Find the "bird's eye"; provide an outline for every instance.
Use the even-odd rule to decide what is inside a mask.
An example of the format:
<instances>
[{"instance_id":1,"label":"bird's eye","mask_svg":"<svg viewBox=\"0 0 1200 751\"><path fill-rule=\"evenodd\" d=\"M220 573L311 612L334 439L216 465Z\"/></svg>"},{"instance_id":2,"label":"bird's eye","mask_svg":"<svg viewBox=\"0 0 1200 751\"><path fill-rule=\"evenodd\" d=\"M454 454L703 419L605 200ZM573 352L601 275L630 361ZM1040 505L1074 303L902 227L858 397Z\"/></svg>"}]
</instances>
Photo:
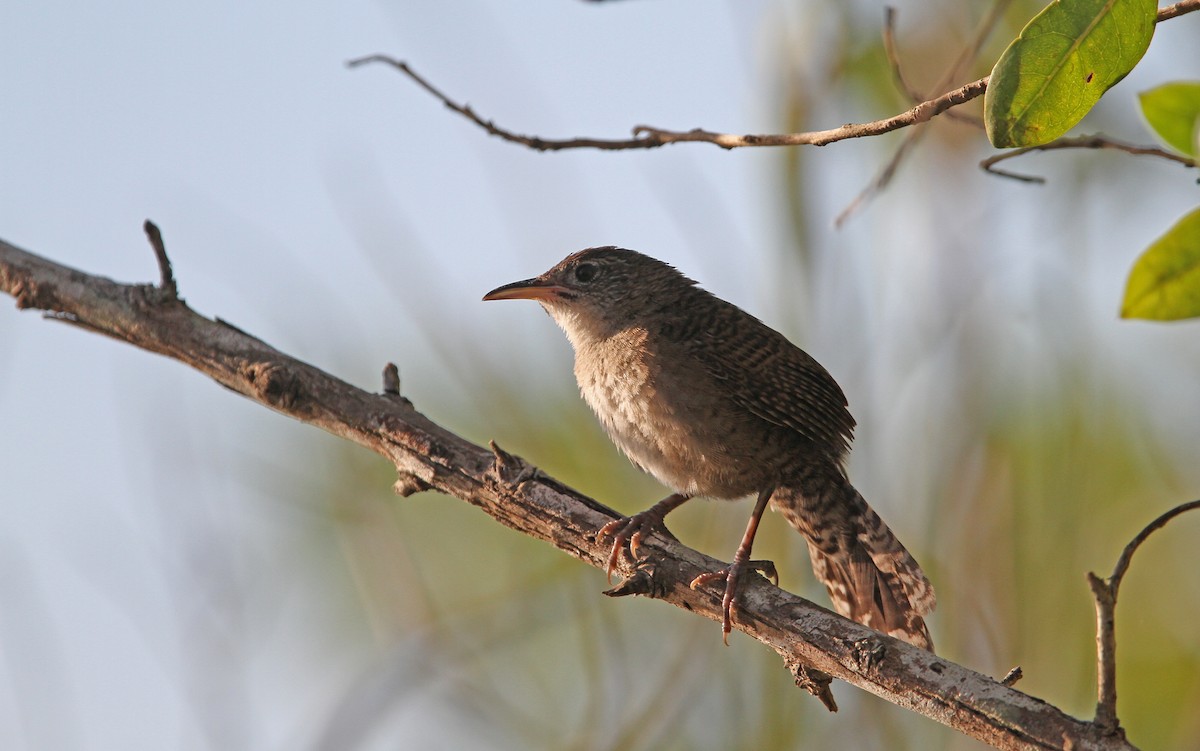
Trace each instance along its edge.
<instances>
[{"instance_id":1,"label":"bird's eye","mask_svg":"<svg viewBox=\"0 0 1200 751\"><path fill-rule=\"evenodd\" d=\"M581 263L575 268L574 273L576 280L583 283L587 283L595 279L599 273L599 269L595 264L589 263Z\"/></svg>"}]
</instances>

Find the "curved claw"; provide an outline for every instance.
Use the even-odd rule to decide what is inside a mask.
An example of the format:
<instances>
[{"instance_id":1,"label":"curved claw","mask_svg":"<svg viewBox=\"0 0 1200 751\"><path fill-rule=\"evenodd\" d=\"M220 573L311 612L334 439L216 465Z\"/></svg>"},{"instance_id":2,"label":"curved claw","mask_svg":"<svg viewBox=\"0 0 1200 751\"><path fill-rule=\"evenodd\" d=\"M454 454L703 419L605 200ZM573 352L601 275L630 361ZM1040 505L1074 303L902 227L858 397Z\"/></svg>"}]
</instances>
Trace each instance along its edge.
<instances>
[{"instance_id":1,"label":"curved claw","mask_svg":"<svg viewBox=\"0 0 1200 751\"><path fill-rule=\"evenodd\" d=\"M619 542L620 538L618 537L611 549L606 568L606 575L607 581L611 584L613 573L619 561L620 555L625 549L623 545Z\"/></svg>"},{"instance_id":2,"label":"curved claw","mask_svg":"<svg viewBox=\"0 0 1200 751\"><path fill-rule=\"evenodd\" d=\"M736 608L736 596L740 579L748 571L757 571L778 585L778 575L775 565L769 560L735 561L728 566L717 571L701 573L692 580L690 587L694 589L714 581L724 580L725 587L722 599L722 626L723 642L728 646L728 637L732 629L732 616Z\"/></svg>"},{"instance_id":3,"label":"curved claw","mask_svg":"<svg viewBox=\"0 0 1200 751\"><path fill-rule=\"evenodd\" d=\"M775 586L779 586L779 576L775 565L771 560L759 560L747 561L745 565L748 569L756 571L771 581Z\"/></svg>"},{"instance_id":4,"label":"curved claw","mask_svg":"<svg viewBox=\"0 0 1200 751\"><path fill-rule=\"evenodd\" d=\"M637 562L640 547L645 535L660 532L667 536L671 536L664 523L666 514L691 498L690 495L679 493L669 496L648 509L633 515L616 519L604 525L595 535L597 541L612 536L613 544L608 558L606 571L609 583L623 553L627 553L632 562Z\"/></svg>"},{"instance_id":5,"label":"curved claw","mask_svg":"<svg viewBox=\"0 0 1200 751\"><path fill-rule=\"evenodd\" d=\"M628 517L623 517L610 522L600 529L596 535L597 541L610 536L613 541L606 568L607 578L610 582L623 554L627 554L631 561L635 561L644 535L657 529L666 530L659 515L642 512Z\"/></svg>"}]
</instances>

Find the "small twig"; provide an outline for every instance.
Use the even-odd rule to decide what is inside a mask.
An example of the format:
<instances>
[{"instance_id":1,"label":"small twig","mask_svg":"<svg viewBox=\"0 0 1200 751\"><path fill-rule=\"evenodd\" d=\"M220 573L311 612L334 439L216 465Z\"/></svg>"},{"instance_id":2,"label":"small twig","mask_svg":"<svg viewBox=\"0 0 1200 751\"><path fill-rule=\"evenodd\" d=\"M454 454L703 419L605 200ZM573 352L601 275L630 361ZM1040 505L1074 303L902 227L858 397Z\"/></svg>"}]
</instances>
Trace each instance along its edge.
<instances>
[{"instance_id":1,"label":"small twig","mask_svg":"<svg viewBox=\"0 0 1200 751\"><path fill-rule=\"evenodd\" d=\"M383 371L383 393L392 396L399 396L401 393L401 385L398 367L394 363L388 362Z\"/></svg>"},{"instance_id":2,"label":"small twig","mask_svg":"<svg viewBox=\"0 0 1200 751\"><path fill-rule=\"evenodd\" d=\"M749 147L812 145L821 146L841 140L878 135L927 121L951 108L982 95L986 88L987 78L983 78L916 105L904 112L889 118L825 130L784 134L733 134L712 132L698 128L686 131L673 131L646 125L634 126L632 139L573 138L569 139L550 139L519 134L499 126L477 114L470 106L454 101L418 74L406 63L384 55L376 54L348 61L347 66L354 67L375 62L388 64L405 74L450 109L465 117L492 135L540 151L554 151L579 148L593 148L605 150L622 150L655 148L674 143L689 142L711 143L726 149Z\"/></svg>"},{"instance_id":3,"label":"small twig","mask_svg":"<svg viewBox=\"0 0 1200 751\"><path fill-rule=\"evenodd\" d=\"M165 246L160 229L148 218L144 223L143 228L154 251L160 271L160 288L170 299L178 300L178 289L170 261L165 250Z\"/></svg>"},{"instance_id":4,"label":"small twig","mask_svg":"<svg viewBox=\"0 0 1200 751\"><path fill-rule=\"evenodd\" d=\"M1112 591L1106 583L1092 572L1088 572L1087 579L1094 598L1097 622L1097 702L1094 719L1094 723L1110 734L1119 732L1120 727L1116 712L1115 613L1115 600Z\"/></svg>"},{"instance_id":5,"label":"small twig","mask_svg":"<svg viewBox=\"0 0 1200 751\"><path fill-rule=\"evenodd\" d=\"M1117 563L1109 580L1109 586L1115 596L1122 580L1128 569L1133 554L1145 541L1150 535L1164 526L1177 516L1200 507L1200 498L1177 506L1161 515L1149 524L1127 545Z\"/></svg>"},{"instance_id":6,"label":"small twig","mask_svg":"<svg viewBox=\"0 0 1200 751\"><path fill-rule=\"evenodd\" d=\"M1087 149L1112 149L1135 155L1154 156L1181 164L1189 168L1197 168L1200 164L1196 159L1154 146L1140 146L1116 140L1100 134L1061 138L1046 144L1019 148L992 156L980 162L980 167L986 171L999 176L1030 183L1043 184L1047 181L1044 177L1022 174L994 168L997 163L1035 151L1049 151L1080 148Z\"/></svg>"},{"instance_id":7,"label":"small twig","mask_svg":"<svg viewBox=\"0 0 1200 751\"><path fill-rule=\"evenodd\" d=\"M1011 687L1023 677L1023 669L1019 666L1015 666L1009 670L1001 680L1000 683L1005 686Z\"/></svg>"},{"instance_id":8,"label":"small twig","mask_svg":"<svg viewBox=\"0 0 1200 751\"><path fill-rule=\"evenodd\" d=\"M829 712L834 713L838 712L838 706L831 690L832 677L822 671L811 668L796 660L789 666L794 678L796 686L803 689L820 701Z\"/></svg>"},{"instance_id":9,"label":"small twig","mask_svg":"<svg viewBox=\"0 0 1200 751\"><path fill-rule=\"evenodd\" d=\"M1132 556L1150 535L1181 514L1200 507L1200 500L1195 500L1175 507L1159 516L1144 528L1125 547L1115 566L1112 575L1105 581L1090 571L1086 576L1094 597L1097 619L1097 704L1094 722L1107 733L1123 736L1116 711L1116 665L1115 610L1120 584L1129 567Z\"/></svg>"},{"instance_id":10,"label":"small twig","mask_svg":"<svg viewBox=\"0 0 1200 751\"><path fill-rule=\"evenodd\" d=\"M585 138L579 138L560 140L522 135L500 127L480 116L468 105L455 102L408 66L405 62L380 54L349 60L346 65L352 68L374 62L385 63L399 70L440 101L449 109L458 113L491 134L510 142L520 144L539 151L552 151L576 148L594 148L604 150L616 150L653 148L664 144L645 138L637 138L617 140Z\"/></svg>"}]
</instances>

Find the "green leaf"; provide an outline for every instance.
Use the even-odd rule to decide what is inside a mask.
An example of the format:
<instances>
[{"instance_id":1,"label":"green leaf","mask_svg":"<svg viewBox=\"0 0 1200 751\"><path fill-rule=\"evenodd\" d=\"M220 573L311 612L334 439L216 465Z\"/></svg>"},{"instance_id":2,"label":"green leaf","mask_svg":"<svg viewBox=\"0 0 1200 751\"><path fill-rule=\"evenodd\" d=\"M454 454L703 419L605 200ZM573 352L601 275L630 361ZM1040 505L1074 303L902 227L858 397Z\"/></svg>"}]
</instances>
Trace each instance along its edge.
<instances>
[{"instance_id":1,"label":"green leaf","mask_svg":"<svg viewBox=\"0 0 1200 751\"><path fill-rule=\"evenodd\" d=\"M996 148L1020 147L1044 144L1062 135L1081 120L1107 90L1121 80L1144 55L1154 31L1157 9L1156 0L1055 0L1033 19L1003 53L993 69L985 96L985 122L989 139Z\"/></svg>"},{"instance_id":2,"label":"green leaf","mask_svg":"<svg viewBox=\"0 0 1200 751\"><path fill-rule=\"evenodd\" d=\"M1200 209L1196 209L1184 217L1147 249L1135 263L1128 280L1121 312L1122 318L1140 318L1156 320L1174 320L1200 316Z\"/></svg>"},{"instance_id":3,"label":"green leaf","mask_svg":"<svg viewBox=\"0 0 1200 751\"><path fill-rule=\"evenodd\" d=\"M1138 94L1143 115L1154 132L1168 145L1182 153L1194 157L1200 154L1200 80L1168 83Z\"/></svg>"}]
</instances>

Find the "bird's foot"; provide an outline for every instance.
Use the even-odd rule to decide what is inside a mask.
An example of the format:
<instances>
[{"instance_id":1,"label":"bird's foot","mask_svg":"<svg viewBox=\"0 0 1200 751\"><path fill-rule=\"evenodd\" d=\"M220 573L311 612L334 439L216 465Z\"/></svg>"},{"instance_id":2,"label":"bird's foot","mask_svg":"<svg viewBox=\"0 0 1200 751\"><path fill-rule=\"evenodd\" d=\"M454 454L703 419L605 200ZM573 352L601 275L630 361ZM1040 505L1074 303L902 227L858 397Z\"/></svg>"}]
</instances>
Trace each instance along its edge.
<instances>
[{"instance_id":1,"label":"bird's foot","mask_svg":"<svg viewBox=\"0 0 1200 751\"><path fill-rule=\"evenodd\" d=\"M667 514L691 498L690 494L676 493L667 497L645 510L631 516L620 518L608 523L597 532L595 539L599 541L605 537L613 537L613 543L607 564L607 575L610 582L614 571L619 562L621 555L627 551L631 561L636 563L641 542L646 535L657 531L673 539L673 535L666 529L664 521Z\"/></svg>"},{"instance_id":2,"label":"bird's foot","mask_svg":"<svg viewBox=\"0 0 1200 751\"><path fill-rule=\"evenodd\" d=\"M670 536L664 522L665 515L656 506L630 516L620 518L610 522L600 529L596 535L598 541L606 537L611 537L613 541L607 564L607 576L610 583L622 555L626 554L631 562L635 563L639 558L639 550L644 537L655 532L660 532Z\"/></svg>"},{"instance_id":3,"label":"bird's foot","mask_svg":"<svg viewBox=\"0 0 1200 751\"><path fill-rule=\"evenodd\" d=\"M735 561L725 568L718 571L702 573L693 579L689 586L693 589L715 581L725 581L725 590L722 599L722 630L724 643L728 646L728 637L732 628L732 615L736 608L736 597L740 578L750 571L757 571L769 579L777 586L779 580L777 571L773 562L768 560L739 560L735 557Z\"/></svg>"}]
</instances>

